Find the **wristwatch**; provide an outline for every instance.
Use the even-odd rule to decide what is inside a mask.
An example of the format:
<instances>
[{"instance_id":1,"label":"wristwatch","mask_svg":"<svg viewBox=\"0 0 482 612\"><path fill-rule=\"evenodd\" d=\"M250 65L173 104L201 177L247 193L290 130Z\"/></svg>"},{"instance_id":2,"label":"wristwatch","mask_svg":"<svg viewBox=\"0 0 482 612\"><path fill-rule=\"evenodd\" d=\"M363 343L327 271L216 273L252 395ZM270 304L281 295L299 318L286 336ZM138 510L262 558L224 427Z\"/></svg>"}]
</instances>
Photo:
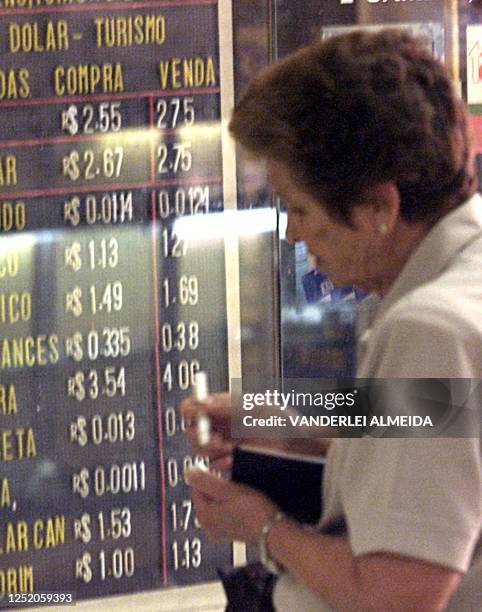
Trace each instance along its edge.
<instances>
[{"instance_id":1,"label":"wristwatch","mask_svg":"<svg viewBox=\"0 0 482 612\"><path fill-rule=\"evenodd\" d=\"M267 536L274 525L287 517L282 511L277 511L272 515L271 515L263 525L261 529L258 544L260 560L261 564L271 573L278 576L283 570L282 566L270 556L267 546Z\"/></svg>"}]
</instances>

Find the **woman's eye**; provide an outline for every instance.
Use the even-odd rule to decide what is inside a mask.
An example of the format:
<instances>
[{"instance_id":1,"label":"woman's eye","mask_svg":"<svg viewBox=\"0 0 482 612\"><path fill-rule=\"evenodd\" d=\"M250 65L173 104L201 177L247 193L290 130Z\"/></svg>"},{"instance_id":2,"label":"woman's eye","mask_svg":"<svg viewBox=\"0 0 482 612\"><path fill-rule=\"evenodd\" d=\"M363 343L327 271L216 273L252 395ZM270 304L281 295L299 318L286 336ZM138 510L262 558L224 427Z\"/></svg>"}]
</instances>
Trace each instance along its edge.
<instances>
[{"instance_id":1,"label":"woman's eye","mask_svg":"<svg viewBox=\"0 0 482 612\"><path fill-rule=\"evenodd\" d=\"M301 217L305 215L305 211L302 209L292 209L294 210L290 211L292 214L298 217Z\"/></svg>"}]
</instances>

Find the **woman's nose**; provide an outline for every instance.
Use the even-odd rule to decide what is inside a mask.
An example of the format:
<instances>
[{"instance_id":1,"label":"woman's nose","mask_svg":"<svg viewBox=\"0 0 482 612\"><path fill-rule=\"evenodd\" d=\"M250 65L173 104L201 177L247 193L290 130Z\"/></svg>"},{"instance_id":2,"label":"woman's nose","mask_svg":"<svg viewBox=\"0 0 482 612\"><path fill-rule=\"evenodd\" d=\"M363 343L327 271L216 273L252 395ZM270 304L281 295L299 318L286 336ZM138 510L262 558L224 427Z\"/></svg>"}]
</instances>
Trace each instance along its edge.
<instances>
[{"instance_id":1,"label":"woman's nose","mask_svg":"<svg viewBox=\"0 0 482 612\"><path fill-rule=\"evenodd\" d=\"M288 218L286 232L286 238L289 243L294 244L299 241L300 241L299 230L296 223L288 213Z\"/></svg>"}]
</instances>

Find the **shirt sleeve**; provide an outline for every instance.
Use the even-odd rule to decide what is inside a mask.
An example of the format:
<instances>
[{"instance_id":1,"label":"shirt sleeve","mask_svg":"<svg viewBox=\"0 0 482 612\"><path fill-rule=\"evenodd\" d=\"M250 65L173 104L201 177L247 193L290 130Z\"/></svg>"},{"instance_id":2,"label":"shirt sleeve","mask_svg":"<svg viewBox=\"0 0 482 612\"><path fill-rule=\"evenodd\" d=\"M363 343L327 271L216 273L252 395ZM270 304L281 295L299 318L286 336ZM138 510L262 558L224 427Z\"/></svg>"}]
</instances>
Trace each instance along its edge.
<instances>
[{"instance_id":1,"label":"shirt sleeve","mask_svg":"<svg viewBox=\"0 0 482 612\"><path fill-rule=\"evenodd\" d=\"M350 450L353 454L345 464L352 466L344 475L342 483L342 499L351 545L355 555L382 552L398 554L446 566L462 572L466 572L482 529L482 480L481 441L479 437L441 438L409 439L363 439ZM472 328L472 322L449 308L432 300L425 308L395 307L370 341L373 351L371 360L375 378L482 378L482 365L480 357L480 332Z\"/></svg>"},{"instance_id":2,"label":"shirt sleeve","mask_svg":"<svg viewBox=\"0 0 482 612\"><path fill-rule=\"evenodd\" d=\"M419 308L404 304L393 309L376 332L376 337L371 339L370 343L375 353L371 357L375 372L373 377L396 378L410 378L414 377L427 378L482 378L481 341L480 330L473 328L473 322L454 310L434 304Z\"/></svg>"},{"instance_id":3,"label":"shirt sleeve","mask_svg":"<svg viewBox=\"0 0 482 612\"><path fill-rule=\"evenodd\" d=\"M482 473L480 455L480 440L475 438L455 439L361 439L364 458L363 464L358 463L358 474L345 475L342 495L351 545L355 556L377 552L387 552L408 556L449 567L462 572L467 570L482 527Z\"/></svg>"}]
</instances>

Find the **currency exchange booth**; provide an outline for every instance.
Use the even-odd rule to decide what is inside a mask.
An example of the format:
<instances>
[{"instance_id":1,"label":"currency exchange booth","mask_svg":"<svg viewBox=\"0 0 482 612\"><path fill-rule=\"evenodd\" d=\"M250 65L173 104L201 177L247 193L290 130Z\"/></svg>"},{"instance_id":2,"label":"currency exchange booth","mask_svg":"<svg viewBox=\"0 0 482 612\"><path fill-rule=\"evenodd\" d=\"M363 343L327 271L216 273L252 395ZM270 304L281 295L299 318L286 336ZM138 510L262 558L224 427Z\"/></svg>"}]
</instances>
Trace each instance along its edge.
<instances>
[{"instance_id":1,"label":"currency exchange booth","mask_svg":"<svg viewBox=\"0 0 482 612\"><path fill-rule=\"evenodd\" d=\"M356 27L403 27L424 36L434 53L445 61L473 113L477 151L482 151L482 2L475 0L93 0L0 0L0 608L9 608L12 595L26 594L33 610L37 593L74 595L82 610L222 610L225 602L216 569L242 564L253 555L240 544L212 544L198 526L183 471L202 460L188 452L178 408L198 370L207 370L212 391L228 389L232 378L242 378L254 387L273 377L336 376L354 372L354 340L359 306L366 298L354 287L339 289L312 267L303 245L289 246L284 239L285 216L282 203L272 201L262 168L232 144L226 129L232 107L253 75L270 61L307 42Z\"/></svg>"}]
</instances>

